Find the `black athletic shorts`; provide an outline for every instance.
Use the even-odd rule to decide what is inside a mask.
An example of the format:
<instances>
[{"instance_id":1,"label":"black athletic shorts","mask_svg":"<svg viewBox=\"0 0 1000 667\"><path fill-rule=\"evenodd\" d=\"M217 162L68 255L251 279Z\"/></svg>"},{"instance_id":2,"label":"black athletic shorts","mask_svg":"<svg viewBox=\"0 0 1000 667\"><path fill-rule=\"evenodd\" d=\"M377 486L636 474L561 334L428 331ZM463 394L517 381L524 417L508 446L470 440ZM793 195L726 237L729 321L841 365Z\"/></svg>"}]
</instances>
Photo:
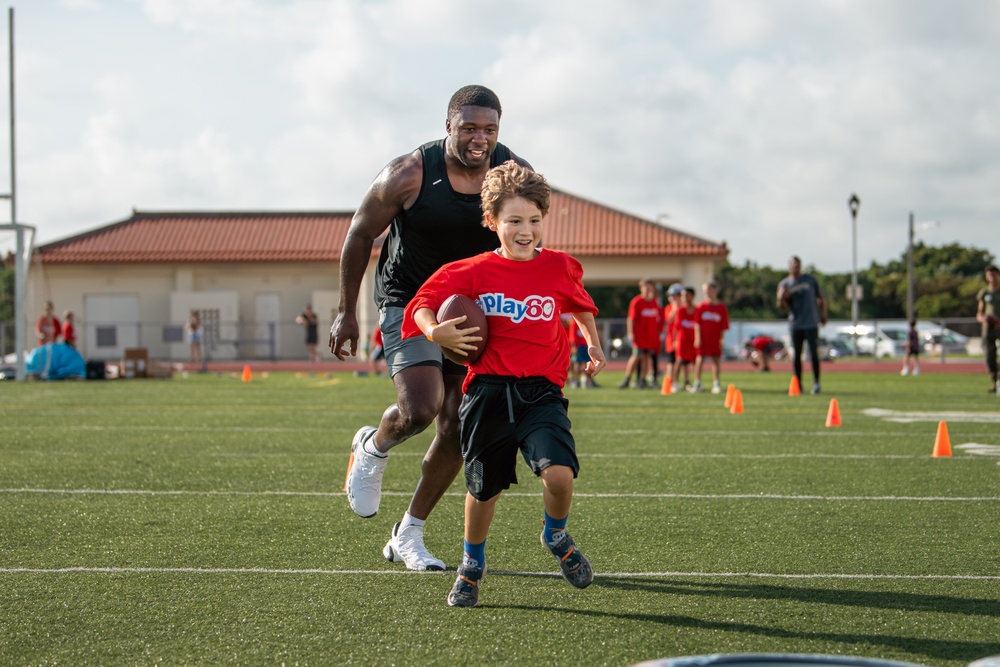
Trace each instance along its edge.
<instances>
[{"instance_id":1,"label":"black athletic shorts","mask_svg":"<svg viewBox=\"0 0 1000 667\"><path fill-rule=\"evenodd\" d=\"M548 380L540 377L519 378L504 376L475 376L469 386L460 407L462 449L466 484L469 493L479 500L488 500L517 482L515 469L517 450L537 477L548 466L559 465L570 467L577 477L579 466L567 411L569 402L563 397L560 388Z\"/></svg>"}]
</instances>

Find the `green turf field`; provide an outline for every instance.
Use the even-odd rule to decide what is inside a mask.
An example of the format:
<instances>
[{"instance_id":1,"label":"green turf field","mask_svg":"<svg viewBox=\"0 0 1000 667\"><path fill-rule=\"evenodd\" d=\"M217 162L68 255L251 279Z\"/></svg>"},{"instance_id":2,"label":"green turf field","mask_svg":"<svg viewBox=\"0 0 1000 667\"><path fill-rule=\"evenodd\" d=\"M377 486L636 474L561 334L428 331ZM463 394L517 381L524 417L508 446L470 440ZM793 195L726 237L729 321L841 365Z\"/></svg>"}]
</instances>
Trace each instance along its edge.
<instances>
[{"instance_id":1,"label":"green turf field","mask_svg":"<svg viewBox=\"0 0 1000 667\"><path fill-rule=\"evenodd\" d=\"M353 515L341 490L351 437L360 425L375 422L393 396L389 381L340 375L312 377L288 373L242 382L234 376L205 375L163 380L0 384L0 663L13 665L208 664L369 665L629 665L642 660L709 653L788 652L843 654L955 667L1000 652L1000 399L986 394L979 376L827 374L822 396L787 397L787 375L729 374L743 393L745 414L732 416L715 394L661 396L658 391L567 390L582 467L569 529L598 572L593 586L580 592L558 578L556 562L538 543L542 512L539 482L520 463L521 484L502 497L488 545L488 567L477 609L451 609L444 604L454 573L412 573L382 559L381 548L408 504L430 436L423 434L392 451L379 515L366 521ZM460 559L464 489L458 480L429 523L425 542L453 567ZM947 420L953 457L931 458L939 419ZM825 427L830 398L838 399L843 426ZM599 377L612 388L621 374Z\"/></svg>"}]
</instances>

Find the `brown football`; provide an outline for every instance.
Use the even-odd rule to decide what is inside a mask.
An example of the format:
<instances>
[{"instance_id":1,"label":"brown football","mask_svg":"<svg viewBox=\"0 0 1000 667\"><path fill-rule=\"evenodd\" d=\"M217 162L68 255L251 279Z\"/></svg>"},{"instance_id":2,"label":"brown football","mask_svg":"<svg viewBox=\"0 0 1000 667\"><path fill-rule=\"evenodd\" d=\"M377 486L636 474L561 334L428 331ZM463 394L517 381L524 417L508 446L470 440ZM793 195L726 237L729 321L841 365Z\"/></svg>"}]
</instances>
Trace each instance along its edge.
<instances>
[{"instance_id":1,"label":"brown football","mask_svg":"<svg viewBox=\"0 0 1000 667\"><path fill-rule=\"evenodd\" d=\"M446 358L456 363L463 365L471 364L479 358L486 346L488 331L487 316L473 299L461 294L456 294L447 298L442 304L437 313L437 323L463 316L467 318L465 322L458 325L459 329L479 327L479 331L475 335L481 337L481 341L475 343L477 349L468 351L468 356L463 356L447 348L441 347L442 352Z\"/></svg>"}]
</instances>

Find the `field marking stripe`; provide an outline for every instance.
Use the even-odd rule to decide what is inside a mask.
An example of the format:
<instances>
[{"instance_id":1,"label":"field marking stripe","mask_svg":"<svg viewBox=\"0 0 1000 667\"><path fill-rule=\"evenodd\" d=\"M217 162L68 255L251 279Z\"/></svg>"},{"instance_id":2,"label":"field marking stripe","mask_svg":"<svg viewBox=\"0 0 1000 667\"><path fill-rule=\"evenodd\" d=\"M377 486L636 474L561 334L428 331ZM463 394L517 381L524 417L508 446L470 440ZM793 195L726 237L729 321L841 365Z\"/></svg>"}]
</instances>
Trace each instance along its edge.
<instances>
[{"instance_id":1,"label":"field marking stripe","mask_svg":"<svg viewBox=\"0 0 1000 667\"><path fill-rule=\"evenodd\" d=\"M1000 497L924 497L902 496L842 496L755 494L692 494L670 493L574 493L574 498L621 498L739 500L774 500L867 501L942 502L987 502L1000 501ZM101 495L184 496L283 496L334 497L345 496L345 492L271 491L209 491L167 490L161 491L129 489L43 489L22 488L18 489L0 489L0 493L7 494ZM541 493L504 492L504 497L541 497ZM412 493L385 491L382 496L412 497ZM450 492L444 496L464 498L466 494Z\"/></svg>"},{"instance_id":2,"label":"field marking stripe","mask_svg":"<svg viewBox=\"0 0 1000 667\"><path fill-rule=\"evenodd\" d=\"M170 574L218 574L321 575L453 575L452 571L432 572L417 572L404 569L380 570L368 570L348 569L341 570L313 568L305 569L229 568L163 567L75 567L53 568L0 567L0 574L63 574L68 573L133 574L157 573ZM635 578L646 577L663 578L678 577L701 578L742 578L815 579L883 580L1000 580L1000 575L927 574L920 575L886 574L815 573L708 572L604 572L595 574L596 578ZM507 571L490 570L491 575L547 577L559 578L562 574L549 572Z\"/></svg>"},{"instance_id":3,"label":"field marking stripe","mask_svg":"<svg viewBox=\"0 0 1000 667\"><path fill-rule=\"evenodd\" d=\"M585 453L577 452L578 458L616 459L825 459L862 460L868 459L881 460L923 460L930 459L930 455L904 454L843 454L821 453L787 453L765 454L724 453ZM325 457L346 458L343 452L203 452L205 457L249 458L270 457ZM980 459L984 456L1000 456L1000 445L992 445L976 443L967 443L952 446L974 454L969 456L955 455L949 458L967 460ZM64 450L9 450L0 451L0 455L37 455L90 456L91 452ZM424 457L425 453L421 451L408 451L404 452L394 452L392 456Z\"/></svg>"}]
</instances>

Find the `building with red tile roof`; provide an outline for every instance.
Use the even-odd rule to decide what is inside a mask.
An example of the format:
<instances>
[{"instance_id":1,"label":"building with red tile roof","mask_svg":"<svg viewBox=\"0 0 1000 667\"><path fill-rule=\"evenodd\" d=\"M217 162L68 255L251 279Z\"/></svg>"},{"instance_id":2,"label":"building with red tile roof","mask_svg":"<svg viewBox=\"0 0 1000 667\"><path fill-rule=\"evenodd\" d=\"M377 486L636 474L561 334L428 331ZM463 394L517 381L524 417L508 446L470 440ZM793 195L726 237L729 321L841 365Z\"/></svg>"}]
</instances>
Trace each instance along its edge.
<instances>
[{"instance_id":1,"label":"building with red tile roof","mask_svg":"<svg viewBox=\"0 0 1000 667\"><path fill-rule=\"evenodd\" d=\"M200 310L214 349L208 351L213 358L266 358L293 359L304 355L303 334L293 320L308 303L320 317L321 349L337 309L340 253L354 211L330 212L134 211L129 218L36 248L29 277L28 304L52 300L60 312L67 308L77 314L81 350L86 358L119 359L125 347L147 347L152 358L184 360L188 351L180 329L191 310ZM697 286L712 277L729 253L725 243L717 243L554 189L543 245L568 252L582 261L588 285L630 284L645 276L664 283L678 281ZM370 299L359 301L361 327L371 331L378 319ZM376 244L361 293L371 293L380 240Z\"/></svg>"}]
</instances>

